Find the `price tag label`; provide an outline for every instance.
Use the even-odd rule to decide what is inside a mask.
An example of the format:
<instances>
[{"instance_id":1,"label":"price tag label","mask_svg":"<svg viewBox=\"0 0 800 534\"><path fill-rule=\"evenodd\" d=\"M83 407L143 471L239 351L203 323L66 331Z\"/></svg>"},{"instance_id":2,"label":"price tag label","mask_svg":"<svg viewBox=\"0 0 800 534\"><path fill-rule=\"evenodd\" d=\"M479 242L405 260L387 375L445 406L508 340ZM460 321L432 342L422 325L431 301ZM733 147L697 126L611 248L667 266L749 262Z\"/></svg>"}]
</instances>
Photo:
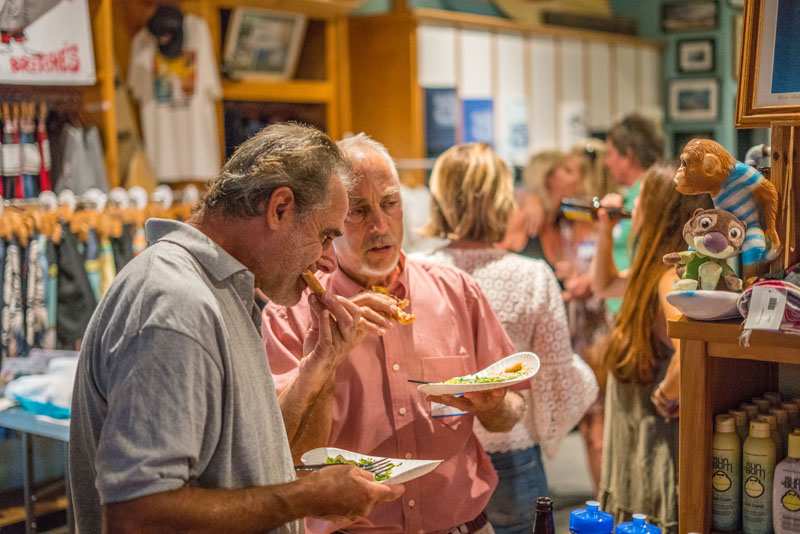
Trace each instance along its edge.
<instances>
[{"instance_id":1,"label":"price tag label","mask_svg":"<svg viewBox=\"0 0 800 534\"><path fill-rule=\"evenodd\" d=\"M757 286L753 288L751 296L748 315L744 325L744 329L757 330L771 330L775 331L779 330L784 314L787 299L785 293L773 287L763 286Z\"/></svg>"}]
</instances>

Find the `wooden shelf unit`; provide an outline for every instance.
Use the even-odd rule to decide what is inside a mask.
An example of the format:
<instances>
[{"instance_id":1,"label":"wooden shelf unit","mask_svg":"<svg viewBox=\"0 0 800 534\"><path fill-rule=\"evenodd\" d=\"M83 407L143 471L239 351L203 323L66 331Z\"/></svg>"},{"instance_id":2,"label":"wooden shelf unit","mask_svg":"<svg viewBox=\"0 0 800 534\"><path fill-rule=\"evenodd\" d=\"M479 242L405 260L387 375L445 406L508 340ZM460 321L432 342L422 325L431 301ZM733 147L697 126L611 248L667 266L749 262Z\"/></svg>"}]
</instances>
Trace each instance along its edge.
<instances>
[{"instance_id":1,"label":"wooden shelf unit","mask_svg":"<svg viewBox=\"0 0 800 534\"><path fill-rule=\"evenodd\" d=\"M712 427L714 415L735 408L742 402L768 391L778 389L778 364L800 364L800 336L771 332L753 331L749 347L741 347L738 342L741 331L741 322L703 322L684 319L669 322L669 336L680 340L681 376L681 401L679 466L679 533L684 534L691 532L708 533L711 527L711 489L709 476L711 463Z\"/></svg>"},{"instance_id":2,"label":"wooden shelf unit","mask_svg":"<svg viewBox=\"0 0 800 534\"><path fill-rule=\"evenodd\" d=\"M309 27L297 75L300 79L276 82L223 80L223 100L289 103L324 104L327 130L331 136L340 137L351 128L349 72L347 45L347 15L361 0L183 0L178 2L184 11L202 17L208 23L219 66L222 47L221 11L238 7L253 7L300 13L309 17ZM110 187L119 186L117 128L116 118L114 74L118 70L124 80L127 73L132 38L146 22L146 4L153 4L148 0L131 0L127 2L115 2L111 0L89 0L92 23L97 75L97 84L82 90L90 118L102 131L106 163ZM221 143L220 150L224 152L223 107L221 101L218 107Z\"/></svg>"}]
</instances>

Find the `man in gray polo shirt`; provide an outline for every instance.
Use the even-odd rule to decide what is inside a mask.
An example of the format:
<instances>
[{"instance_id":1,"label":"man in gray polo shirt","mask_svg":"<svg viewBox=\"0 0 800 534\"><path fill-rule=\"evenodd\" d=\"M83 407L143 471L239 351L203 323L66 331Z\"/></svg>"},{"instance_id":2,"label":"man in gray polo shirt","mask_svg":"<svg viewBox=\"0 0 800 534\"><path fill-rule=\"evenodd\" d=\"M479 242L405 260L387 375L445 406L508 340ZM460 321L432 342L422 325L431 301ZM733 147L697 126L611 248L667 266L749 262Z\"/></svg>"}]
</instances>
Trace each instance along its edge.
<instances>
[{"instance_id":1,"label":"man in gray polo shirt","mask_svg":"<svg viewBox=\"0 0 800 534\"><path fill-rule=\"evenodd\" d=\"M70 450L70 468L77 523L81 533L110 532L300 532L299 519L306 516L364 516L377 502L396 499L403 490L374 483L367 472L348 466L329 467L295 481L293 462L315 431L303 426L303 417L330 382L335 365L366 332L379 328L361 317L361 309L345 299L329 296L311 297L316 316L298 386L283 393L279 405L259 332L260 315L253 298L256 287L275 303L295 305L305 287L301 272L326 267L333 238L340 234L347 208L346 166L336 145L319 130L286 123L268 127L240 147L211 184L201 206L189 224L150 219L146 229L151 246L122 270L95 312L85 336L73 396Z\"/></svg>"}]
</instances>

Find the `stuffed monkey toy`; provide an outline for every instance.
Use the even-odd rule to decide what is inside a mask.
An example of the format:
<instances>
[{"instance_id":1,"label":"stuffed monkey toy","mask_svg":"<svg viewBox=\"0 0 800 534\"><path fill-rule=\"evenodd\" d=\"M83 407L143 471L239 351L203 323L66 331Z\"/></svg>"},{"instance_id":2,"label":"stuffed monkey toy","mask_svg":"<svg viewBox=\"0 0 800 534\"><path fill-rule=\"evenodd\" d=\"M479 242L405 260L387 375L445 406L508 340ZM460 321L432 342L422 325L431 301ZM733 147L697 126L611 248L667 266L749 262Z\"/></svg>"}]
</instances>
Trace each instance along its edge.
<instances>
[{"instance_id":1,"label":"stuffed monkey toy","mask_svg":"<svg viewBox=\"0 0 800 534\"><path fill-rule=\"evenodd\" d=\"M684 148L680 158L680 166L675 177L676 191L687 195L710 194L716 208L730 212L746 225L746 233L741 254L744 279L758 274L758 264L775 259L782 244L776 230L776 217L778 201L777 191L772 183L754 168L738 161L717 142L707 139L692 139Z\"/></svg>"},{"instance_id":2,"label":"stuffed monkey toy","mask_svg":"<svg viewBox=\"0 0 800 534\"><path fill-rule=\"evenodd\" d=\"M742 281L728 264L727 259L739 253L745 240L746 225L727 211L715 209L706 210L697 209L690 220L683 227L683 238L690 247L688 251L670 253L664 256L663 261L669 265L675 265L679 278L673 286L673 290L695 290L699 288L705 290L713 290L742 291Z\"/></svg>"}]
</instances>

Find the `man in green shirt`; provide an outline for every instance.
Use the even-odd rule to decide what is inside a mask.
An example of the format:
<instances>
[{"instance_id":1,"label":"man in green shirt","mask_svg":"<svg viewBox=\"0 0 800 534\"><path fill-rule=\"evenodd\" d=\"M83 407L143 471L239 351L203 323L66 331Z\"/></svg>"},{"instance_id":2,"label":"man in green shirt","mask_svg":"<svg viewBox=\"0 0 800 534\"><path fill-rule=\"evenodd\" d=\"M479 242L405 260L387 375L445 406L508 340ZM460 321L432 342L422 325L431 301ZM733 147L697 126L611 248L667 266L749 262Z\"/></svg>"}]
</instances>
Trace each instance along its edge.
<instances>
[{"instance_id":1,"label":"man in green shirt","mask_svg":"<svg viewBox=\"0 0 800 534\"><path fill-rule=\"evenodd\" d=\"M648 168L661 158L664 152L664 139L660 130L654 122L639 115L633 114L627 116L612 126L607 136L607 151L605 157L605 163L613 180L623 188L622 194L612 193L603 198L602 203L603 207L621 207L632 212L638 198L641 180ZM613 236L613 256L616 267L621 272L629 268L632 255L630 237L633 223L629 218L619 222L615 228ZM621 299L615 298L606 300L609 312L615 314L620 310Z\"/></svg>"}]
</instances>

